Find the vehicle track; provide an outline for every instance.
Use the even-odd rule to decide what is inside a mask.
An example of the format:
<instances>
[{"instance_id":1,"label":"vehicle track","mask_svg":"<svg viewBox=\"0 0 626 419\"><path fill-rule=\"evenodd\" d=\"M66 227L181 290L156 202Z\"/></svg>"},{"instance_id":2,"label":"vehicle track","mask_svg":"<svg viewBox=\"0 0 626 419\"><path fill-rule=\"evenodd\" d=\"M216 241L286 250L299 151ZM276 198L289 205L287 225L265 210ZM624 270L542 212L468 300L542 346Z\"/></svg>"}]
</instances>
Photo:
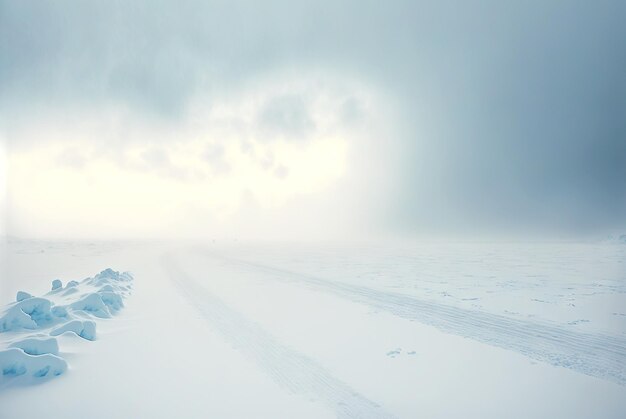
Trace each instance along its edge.
<instances>
[{"instance_id":1,"label":"vehicle track","mask_svg":"<svg viewBox=\"0 0 626 419\"><path fill-rule=\"evenodd\" d=\"M179 267L170 254L161 260L170 278L190 304L195 307L203 319L222 334L228 341L265 371L279 384L291 392L307 396L321 401L334 410L340 419L355 418L395 418L380 406L361 395L335 377L312 359L282 344L258 324L246 318L200 285Z\"/></svg>"},{"instance_id":2,"label":"vehicle track","mask_svg":"<svg viewBox=\"0 0 626 419\"><path fill-rule=\"evenodd\" d=\"M315 290L325 292L393 314L400 317L433 326L444 332L465 337L505 349L521 353L533 359L620 384L626 386L626 338L597 333L589 333L570 331L553 324L520 319L447 305L402 294L378 290L367 287L323 279L310 275L248 261L231 258L205 251L200 251L205 255L251 271L255 274L264 273L273 279L303 285Z\"/></svg>"}]
</instances>

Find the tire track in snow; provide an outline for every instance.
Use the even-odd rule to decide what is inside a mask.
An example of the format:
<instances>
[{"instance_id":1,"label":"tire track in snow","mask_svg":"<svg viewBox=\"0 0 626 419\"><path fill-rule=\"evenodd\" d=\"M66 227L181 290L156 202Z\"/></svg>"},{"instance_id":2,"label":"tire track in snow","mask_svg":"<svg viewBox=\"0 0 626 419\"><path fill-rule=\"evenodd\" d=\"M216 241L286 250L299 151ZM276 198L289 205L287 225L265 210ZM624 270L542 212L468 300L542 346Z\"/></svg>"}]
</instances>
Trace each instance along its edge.
<instances>
[{"instance_id":1,"label":"tire track in snow","mask_svg":"<svg viewBox=\"0 0 626 419\"><path fill-rule=\"evenodd\" d=\"M356 418L396 418L381 407L353 390L346 384L340 381L313 360L281 343L257 324L226 305L223 301L198 284L177 266L171 256L166 256L162 262L170 278L190 303L194 306L205 321L215 328L233 345L256 363L279 384L294 393L305 395L322 401L335 411L339 419Z\"/></svg>"},{"instance_id":2,"label":"tire track in snow","mask_svg":"<svg viewBox=\"0 0 626 419\"><path fill-rule=\"evenodd\" d=\"M597 333L589 333L570 331L551 324L512 318L500 315L451 306L402 294L378 290L362 286L328 280L309 275L252 262L230 258L204 251L201 253L258 274L262 272L275 279L304 285L314 290L328 292L354 302L365 304L376 309L385 311L400 317L433 326L444 332L457 335L523 354L530 358L556 366L568 368L587 375L614 382L620 385L626 385L626 338Z\"/></svg>"}]
</instances>

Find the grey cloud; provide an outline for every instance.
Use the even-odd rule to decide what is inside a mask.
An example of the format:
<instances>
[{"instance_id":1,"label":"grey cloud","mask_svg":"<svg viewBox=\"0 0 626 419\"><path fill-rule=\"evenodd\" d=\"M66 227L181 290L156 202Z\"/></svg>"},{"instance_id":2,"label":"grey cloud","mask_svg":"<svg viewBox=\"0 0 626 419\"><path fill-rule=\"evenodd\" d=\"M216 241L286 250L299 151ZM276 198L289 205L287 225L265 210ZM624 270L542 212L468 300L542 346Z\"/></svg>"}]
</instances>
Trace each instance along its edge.
<instances>
[{"instance_id":1,"label":"grey cloud","mask_svg":"<svg viewBox=\"0 0 626 419\"><path fill-rule=\"evenodd\" d=\"M305 99L300 95L282 95L270 99L262 108L259 117L259 127L266 132L266 136L270 138L285 138L291 140L304 140L308 138L315 129L315 123L311 117L309 107Z\"/></svg>"},{"instance_id":2,"label":"grey cloud","mask_svg":"<svg viewBox=\"0 0 626 419\"><path fill-rule=\"evenodd\" d=\"M343 101L341 107L341 111L340 118L343 123L350 125L361 121L364 116L364 112L361 103L355 97L351 96Z\"/></svg>"},{"instance_id":3,"label":"grey cloud","mask_svg":"<svg viewBox=\"0 0 626 419\"><path fill-rule=\"evenodd\" d=\"M181 118L196 95L206 96L210 102L245 87L248 82L276 70L315 67L342 74L356 75L385 93L397 103L395 137L385 139L384 147L398 150L403 157L394 174L397 187L389 192L387 226L401 230L524 229L599 230L626 225L626 16L626 4L619 0L580 1L570 0L512 2L492 0L451 1L337 2L246 1L150 2L30 1L1 1L0 6L0 105L5 125L27 118L33 106L56 108L78 106L97 109L102 104L114 104L164 120ZM266 130L300 138L314 128L304 99L283 98L269 104L260 116ZM358 107L346 102L342 117L347 121L359 115Z\"/></svg>"}]
</instances>

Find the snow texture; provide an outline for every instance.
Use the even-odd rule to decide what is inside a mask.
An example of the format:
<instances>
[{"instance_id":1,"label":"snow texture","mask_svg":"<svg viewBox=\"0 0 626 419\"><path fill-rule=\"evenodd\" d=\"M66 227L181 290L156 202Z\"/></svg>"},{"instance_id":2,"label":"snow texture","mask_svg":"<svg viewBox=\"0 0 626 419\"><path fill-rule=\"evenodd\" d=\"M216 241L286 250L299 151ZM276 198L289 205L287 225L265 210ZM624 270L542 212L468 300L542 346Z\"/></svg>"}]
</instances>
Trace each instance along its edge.
<instances>
[{"instance_id":1,"label":"snow texture","mask_svg":"<svg viewBox=\"0 0 626 419\"><path fill-rule=\"evenodd\" d=\"M41 328L25 313L33 330L19 326L0 334L0 350L13 350L2 355L6 376L0 378L0 418L37 419L44 417L105 419L113 417L260 418L296 417L301 419L398 417L403 418L606 418L626 418L626 278L625 274L626 246L620 243L410 243L338 244L161 243L56 243L19 241L7 247L12 263L2 284L2 301L15 301L18 290L36 291L34 277L62 271L63 287L39 297L49 300L53 320ZM132 299L124 298L135 284L108 270L74 286L68 280L102 265L132 266L145 283ZM43 387L20 384L44 382L53 378L53 354L66 360L74 371ZM36 359L51 365L45 377L33 377L46 366L27 366ZM0 318L9 325L5 313L27 299L0 308ZM95 316L107 312L112 320Z\"/></svg>"},{"instance_id":2,"label":"snow texture","mask_svg":"<svg viewBox=\"0 0 626 419\"><path fill-rule=\"evenodd\" d=\"M292 393L305 395L319 400L334 410L338 419L357 418L395 418L396 416L388 412L376 403L366 398L337 378L314 360L284 345L252 321L247 319L226 305L217 297L201 287L170 259L166 259L163 263L170 276L184 296L197 308L202 318L221 332L223 336L262 368L278 383Z\"/></svg>"},{"instance_id":3,"label":"snow texture","mask_svg":"<svg viewBox=\"0 0 626 419\"><path fill-rule=\"evenodd\" d=\"M385 291L359 285L328 280L315 276L253 262L222 257L221 261L244 268L253 269L256 273L267 272L274 280L304 285L314 290L329 293L403 318L432 326L444 332L472 339L491 345L518 352L536 360L548 363L552 365L571 369L587 375L612 381L621 385L626 385L626 338L599 332L592 333L565 329L550 322L526 319L521 319L463 308L435 301L424 299L389 291ZM400 354L393 351L387 354L392 357Z\"/></svg>"},{"instance_id":4,"label":"snow texture","mask_svg":"<svg viewBox=\"0 0 626 419\"><path fill-rule=\"evenodd\" d=\"M25 291L19 291L16 296L16 302L9 304L0 318L0 331L5 337L0 336L0 382L30 384L61 375L67 370L67 363L59 354L59 345L56 336L64 334L73 334L86 340L92 341L96 339L96 322L90 318L109 318L123 308L123 299L130 295L133 278L129 272L120 273L109 268L94 276L80 281L69 281L64 289L60 279L52 280L52 290L42 297L34 297Z\"/></svg>"}]
</instances>

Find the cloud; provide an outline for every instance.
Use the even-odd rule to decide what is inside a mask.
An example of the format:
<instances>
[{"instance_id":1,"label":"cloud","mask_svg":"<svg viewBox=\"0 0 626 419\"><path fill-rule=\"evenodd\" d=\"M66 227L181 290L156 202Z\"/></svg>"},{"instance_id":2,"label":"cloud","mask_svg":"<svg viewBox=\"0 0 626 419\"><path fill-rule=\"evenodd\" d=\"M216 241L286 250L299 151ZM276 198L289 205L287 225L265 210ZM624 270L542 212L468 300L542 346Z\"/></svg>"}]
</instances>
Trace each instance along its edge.
<instances>
[{"instance_id":1,"label":"cloud","mask_svg":"<svg viewBox=\"0 0 626 419\"><path fill-rule=\"evenodd\" d=\"M87 161L86 157L81 150L76 147L68 147L58 154L56 161L61 165L72 168L77 169L83 169Z\"/></svg>"},{"instance_id":2,"label":"cloud","mask_svg":"<svg viewBox=\"0 0 626 419\"><path fill-rule=\"evenodd\" d=\"M371 127L345 123L337 114L348 96L359 102L363 112L374 111L371 105L376 94L361 84L300 70L296 79L290 79L282 72L257 80L256 84L238 93L225 96L219 105L208 105L202 99L190 103L184 116L172 122L130 110L104 106L93 109L83 109L69 115L64 107L58 116L51 111L31 124L18 126L12 133L16 145L9 152L9 176L13 185L9 194L10 230L17 235L129 237L141 235L190 236L218 234L225 236L236 230L241 237L250 237L252 231L279 234L282 220L312 217L315 205L309 201L309 210L298 207L298 214L288 214L294 203L310 200L338 201L344 209L361 207L362 191L348 185L362 182L363 145L375 137L361 135L362 131ZM267 121L260 119L268 103L281 103L281 111L289 112L282 98L308 96L307 114L316 124L297 128L306 131L306 141L294 137L291 128L286 129L287 135L275 135L282 127L273 126L267 133ZM241 231L238 226L251 225L250 212L241 208L251 202L261 210L265 227ZM314 216L334 224L337 217L332 211ZM333 230L340 235L356 227L345 222ZM299 234L295 228L284 232L289 235ZM375 112L367 119L370 123L378 118ZM351 188L350 195L338 191ZM59 203L50 207L51 199Z\"/></svg>"},{"instance_id":3,"label":"cloud","mask_svg":"<svg viewBox=\"0 0 626 419\"><path fill-rule=\"evenodd\" d=\"M267 132L267 137L286 138L296 140L306 140L315 129L316 127L309 110L308 104L302 96L298 95L284 95L273 97L266 103L263 106L258 117L259 121L259 127Z\"/></svg>"},{"instance_id":4,"label":"cloud","mask_svg":"<svg viewBox=\"0 0 626 419\"><path fill-rule=\"evenodd\" d=\"M189 172L186 167L174 164L171 160L169 152L162 147L152 146L140 152L141 164L134 167L138 170L149 170L157 172L161 176L168 177L184 181L189 180ZM127 161L124 163L128 165Z\"/></svg>"},{"instance_id":5,"label":"cloud","mask_svg":"<svg viewBox=\"0 0 626 419\"><path fill-rule=\"evenodd\" d=\"M289 169L286 166L282 165L278 165L274 170L274 172L275 176L281 179L283 179L287 177L289 173Z\"/></svg>"},{"instance_id":6,"label":"cloud","mask_svg":"<svg viewBox=\"0 0 626 419\"><path fill-rule=\"evenodd\" d=\"M216 1L158 2L26 1L1 3L0 43L0 125L12 154L52 147L58 163L78 169L103 160L127 171L150 172L179 183L203 183L205 178L236 175L240 156L274 180L281 165L290 171L282 183L298 178L296 166L274 149L300 150L329 138L348 138L355 189L382 191L362 205L368 209L379 206L386 212L384 226L396 231L535 230L579 231L618 228L625 224L626 196L622 179L626 178L626 70L624 1L573 2L568 0L511 2L489 0L369 2ZM157 164L140 158L154 146L170 157ZM212 163L201 159L210 143L225 149Z\"/></svg>"},{"instance_id":7,"label":"cloud","mask_svg":"<svg viewBox=\"0 0 626 419\"><path fill-rule=\"evenodd\" d=\"M219 144L209 144L206 148L203 156L204 158L210 166L212 173L216 175L227 174L231 170L231 166L225 159L225 151L223 146Z\"/></svg>"}]
</instances>

